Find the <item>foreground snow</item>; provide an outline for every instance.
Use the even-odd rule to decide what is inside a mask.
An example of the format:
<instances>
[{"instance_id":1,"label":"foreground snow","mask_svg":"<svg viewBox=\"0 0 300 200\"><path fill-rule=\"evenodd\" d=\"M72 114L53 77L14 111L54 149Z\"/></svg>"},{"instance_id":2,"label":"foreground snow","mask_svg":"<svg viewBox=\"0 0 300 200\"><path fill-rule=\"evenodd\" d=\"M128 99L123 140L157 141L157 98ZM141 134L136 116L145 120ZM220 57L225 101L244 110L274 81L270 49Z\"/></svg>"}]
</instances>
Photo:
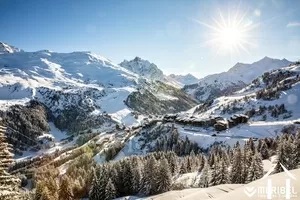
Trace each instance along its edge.
<instances>
[{"instance_id":1,"label":"foreground snow","mask_svg":"<svg viewBox=\"0 0 300 200\"><path fill-rule=\"evenodd\" d=\"M163 200L193 200L197 199L206 200L212 199L221 200L234 200L247 199L251 200L267 199L266 194L264 197L263 193L258 191L258 188L266 188L269 180L272 182L272 187L277 188L283 188L283 191L285 191L286 183L286 179L291 179L291 195L290 199L295 199L295 200L300 198L300 180L293 180L284 172L278 174L272 175L267 178L263 178L248 184L243 185L241 184L230 184L220 185L212 187L206 188L196 188L188 189L177 191L171 191L161 194L153 196L141 198L137 197L126 197L118 198L118 200L136 200L140 199ZM285 192L281 193L277 192L277 193L273 192L272 199L277 200L286 200ZM300 169L290 171L295 178L300 177ZM249 191L254 191L251 197Z\"/></svg>"}]
</instances>

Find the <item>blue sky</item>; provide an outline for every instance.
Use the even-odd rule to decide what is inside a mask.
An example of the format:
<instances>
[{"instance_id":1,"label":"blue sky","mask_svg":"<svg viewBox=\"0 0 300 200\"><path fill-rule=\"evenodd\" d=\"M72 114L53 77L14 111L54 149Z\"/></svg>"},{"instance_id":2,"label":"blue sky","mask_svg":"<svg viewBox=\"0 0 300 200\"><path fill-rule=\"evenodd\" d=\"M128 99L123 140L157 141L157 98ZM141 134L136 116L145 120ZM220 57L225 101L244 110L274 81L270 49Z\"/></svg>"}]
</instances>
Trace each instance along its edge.
<instances>
[{"instance_id":1,"label":"blue sky","mask_svg":"<svg viewBox=\"0 0 300 200\"><path fill-rule=\"evenodd\" d=\"M300 0L266 0L236 1L212 0L116 0L53 0L49 1L35 0L0 0L0 40L28 51L34 51L44 49L48 49L59 52L66 52L88 50L102 55L117 63L125 59L129 60L137 56L150 61L154 63L166 73L184 74L189 72L199 77L213 73L227 70L237 62L251 63L260 59L265 56L295 60L300 59ZM247 52L241 49L233 53L225 52L218 54L215 45L204 45L205 42L212 39L212 30L197 21L205 22L210 25L214 24L213 19L220 20L218 9L225 15L238 11L246 14L242 21L246 23L256 24L255 28L247 33L249 41L255 45L246 45Z\"/></svg>"}]
</instances>

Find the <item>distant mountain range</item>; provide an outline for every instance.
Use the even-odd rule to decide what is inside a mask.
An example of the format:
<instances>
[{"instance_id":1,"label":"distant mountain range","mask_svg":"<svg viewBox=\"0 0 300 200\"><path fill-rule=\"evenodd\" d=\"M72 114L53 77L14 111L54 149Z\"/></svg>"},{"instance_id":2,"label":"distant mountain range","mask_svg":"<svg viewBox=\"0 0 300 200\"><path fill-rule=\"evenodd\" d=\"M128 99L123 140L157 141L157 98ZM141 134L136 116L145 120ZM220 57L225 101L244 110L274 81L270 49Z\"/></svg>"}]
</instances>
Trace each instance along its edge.
<instances>
[{"instance_id":1,"label":"distant mountain range","mask_svg":"<svg viewBox=\"0 0 300 200\"><path fill-rule=\"evenodd\" d=\"M287 66L294 63L285 59L279 60L281 59L276 59L265 57L258 61L251 64L238 63L226 72L209 75L205 77L200 79L198 83L184 86L184 91L191 95L198 100L202 102L213 99L220 96L227 95L244 87L257 77L261 75L265 72Z\"/></svg>"}]
</instances>

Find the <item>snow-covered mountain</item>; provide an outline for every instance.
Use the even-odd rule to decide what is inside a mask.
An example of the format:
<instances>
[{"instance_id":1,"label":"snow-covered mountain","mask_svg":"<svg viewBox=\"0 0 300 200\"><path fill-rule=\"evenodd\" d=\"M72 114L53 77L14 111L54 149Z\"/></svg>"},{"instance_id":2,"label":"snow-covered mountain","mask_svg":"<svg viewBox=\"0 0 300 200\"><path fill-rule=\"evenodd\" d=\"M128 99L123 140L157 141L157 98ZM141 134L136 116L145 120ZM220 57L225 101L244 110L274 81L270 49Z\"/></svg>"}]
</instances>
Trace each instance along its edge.
<instances>
[{"instance_id":1,"label":"snow-covered mountain","mask_svg":"<svg viewBox=\"0 0 300 200\"><path fill-rule=\"evenodd\" d=\"M188 85L189 85L197 83L200 80L194 76L193 75L189 73L190 74L182 75L178 75L172 74L168 75L169 78L174 80L180 83L181 84L183 85L181 86Z\"/></svg>"},{"instance_id":2,"label":"snow-covered mountain","mask_svg":"<svg viewBox=\"0 0 300 200\"><path fill-rule=\"evenodd\" d=\"M24 51L20 49L13 46L7 44L0 41L0 54L6 53L10 53L19 52Z\"/></svg>"},{"instance_id":3,"label":"snow-covered mountain","mask_svg":"<svg viewBox=\"0 0 300 200\"><path fill-rule=\"evenodd\" d=\"M249 64L238 63L226 72L219 73L217 74L209 75L203 78L196 84L188 85L184 87L184 91L195 97L197 99L202 102L213 99L217 97L230 94L235 91L241 89L251 82L251 81L265 72L287 66L293 63L285 59L279 60L281 59L273 59L268 57L264 57L264 58L256 62Z\"/></svg>"},{"instance_id":4,"label":"snow-covered mountain","mask_svg":"<svg viewBox=\"0 0 300 200\"><path fill-rule=\"evenodd\" d=\"M169 75L165 75L155 64L148 61L149 60L144 60L138 57L137 57L132 60L129 61L125 60L121 63L120 62L120 66L124 67L124 68L145 78L151 80L158 80L163 82L167 84L178 88L182 88L184 85L193 84L198 82L198 79L191 74L183 75L177 75L173 74Z\"/></svg>"},{"instance_id":5,"label":"snow-covered mountain","mask_svg":"<svg viewBox=\"0 0 300 200\"><path fill-rule=\"evenodd\" d=\"M151 63L147 60L144 60L138 57L137 57L130 61L125 60L119 64L124 68L128 70L141 76L152 80L162 80L164 79L164 75L162 71L153 63Z\"/></svg>"},{"instance_id":6,"label":"snow-covered mountain","mask_svg":"<svg viewBox=\"0 0 300 200\"><path fill-rule=\"evenodd\" d=\"M0 116L8 120L19 115L23 116L18 125L10 124L18 131L22 131L22 123L25 123L28 128L36 127L34 131L38 133L46 132L51 128L44 122L48 119L52 119L57 128L71 132L76 132L92 128L97 128L101 127L105 124L121 123L129 126L139 122L142 114L159 114L162 112L171 113L186 110L197 104L194 100L190 98L182 91L169 85L166 87L164 83L146 78L110 61L104 57L88 52L59 53L46 50L34 52L25 52L4 43L3 47L10 53L0 54ZM29 114L35 116L35 113L41 113L40 119L43 126L42 128L38 127L40 125L27 119ZM137 63L142 62L140 59L135 59ZM28 131L21 134L26 134L31 131ZM134 98L138 95L141 98ZM17 104L21 106L13 106Z\"/></svg>"}]
</instances>

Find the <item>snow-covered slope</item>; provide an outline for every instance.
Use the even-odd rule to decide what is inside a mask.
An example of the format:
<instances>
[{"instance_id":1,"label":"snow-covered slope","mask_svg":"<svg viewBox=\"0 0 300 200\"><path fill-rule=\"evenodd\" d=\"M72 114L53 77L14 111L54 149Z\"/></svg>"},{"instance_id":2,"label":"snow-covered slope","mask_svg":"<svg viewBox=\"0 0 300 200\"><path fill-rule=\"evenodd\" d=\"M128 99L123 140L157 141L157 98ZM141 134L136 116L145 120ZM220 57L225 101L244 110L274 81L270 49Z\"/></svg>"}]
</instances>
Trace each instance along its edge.
<instances>
[{"instance_id":1,"label":"snow-covered slope","mask_svg":"<svg viewBox=\"0 0 300 200\"><path fill-rule=\"evenodd\" d=\"M299 199L300 185L298 180L292 179L286 172L282 172L265 178L263 178L245 185L237 184L232 184L220 185L207 188L200 188L188 189L177 191L172 191L142 199L177 200L190 200L199 199L208 200L210 199L223 200L254 199L258 200L263 199L267 199L267 192L268 180L271 180L272 186L272 199L276 200L295 199ZM289 179L291 184L290 197L286 199L286 180ZM290 171L291 175L297 178L300 176L300 169ZM126 199L138 199L140 198L128 198Z\"/></svg>"},{"instance_id":2,"label":"snow-covered slope","mask_svg":"<svg viewBox=\"0 0 300 200\"><path fill-rule=\"evenodd\" d=\"M185 86L183 91L185 91L193 96L197 99L202 102L213 99L217 97L230 94L235 91L241 89L251 82L252 80L261 75L265 72L287 66L293 63L285 59L280 60L278 59L273 59L268 57L264 57L264 58L258 61L251 64L238 63L233 67L226 72L210 75L200 79L199 83Z\"/></svg>"},{"instance_id":3,"label":"snow-covered slope","mask_svg":"<svg viewBox=\"0 0 300 200\"><path fill-rule=\"evenodd\" d=\"M119 65L143 77L153 80L162 80L164 79L164 75L162 71L153 63L150 63L149 61L141 59L142 58L137 57L130 61L125 60Z\"/></svg>"},{"instance_id":4,"label":"snow-covered slope","mask_svg":"<svg viewBox=\"0 0 300 200\"><path fill-rule=\"evenodd\" d=\"M191 74L181 75L170 74L169 76L168 74L168 78L172 79L176 81L182 85L182 86L187 85L189 85L197 83L200 80Z\"/></svg>"}]
</instances>

